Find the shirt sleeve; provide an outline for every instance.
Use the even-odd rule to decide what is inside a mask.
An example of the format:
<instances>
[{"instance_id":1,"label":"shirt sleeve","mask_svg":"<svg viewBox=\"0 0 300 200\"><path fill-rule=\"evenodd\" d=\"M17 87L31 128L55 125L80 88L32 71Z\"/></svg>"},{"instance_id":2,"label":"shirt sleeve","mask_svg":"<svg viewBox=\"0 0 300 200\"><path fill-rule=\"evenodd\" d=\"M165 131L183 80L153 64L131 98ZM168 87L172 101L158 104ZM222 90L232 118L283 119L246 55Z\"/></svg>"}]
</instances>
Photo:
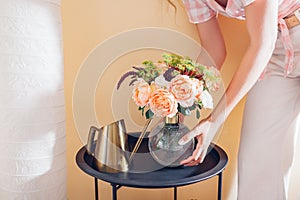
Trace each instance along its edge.
<instances>
[{"instance_id":1,"label":"shirt sleeve","mask_svg":"<svg viewBox=\"0 0 300 200\"><path fill-rule=\"evenodd\" d=\"M209 20L210 19L215 16L216 16L216 12L208 6L205 0L182 0L183 3L187 12L188 17L190 22L193 23L202 23Z\"/></svg>"},{"instance_id":2,"label":"shirt sleeve","mask_svg":"<svg viewBox=\"0 0 300 200\"><path fill-rule=\"evenodd\" d=\"M247 6L254 2L256 0L242 0L243 6Z\"/></svg>"}]
</instances>

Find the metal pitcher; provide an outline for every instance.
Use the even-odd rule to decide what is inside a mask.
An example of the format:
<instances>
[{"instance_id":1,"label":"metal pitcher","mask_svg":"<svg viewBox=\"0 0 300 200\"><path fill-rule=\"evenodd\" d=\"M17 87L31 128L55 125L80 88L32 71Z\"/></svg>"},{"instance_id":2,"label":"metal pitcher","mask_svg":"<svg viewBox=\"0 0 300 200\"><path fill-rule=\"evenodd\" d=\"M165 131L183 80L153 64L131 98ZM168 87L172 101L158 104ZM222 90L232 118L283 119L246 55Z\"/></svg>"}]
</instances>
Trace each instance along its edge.
<instances>
[{"instance_id":1,"label":"metal pitcher","mask_svg":"<svg viewBox=\"0 0 300 200\"><path fill-rule=\"evenodd\" d=\"M128 137L125 128L125 124L123 119L122 119L105 126L99 129L93 126L90 129L86 148L88 153L94 157L94 167L103 172L115 173L120 172L125 172L129 170L128 163ZM98 133L97 140L95 140L96 133Z\"/></svg>"}]
</instances>

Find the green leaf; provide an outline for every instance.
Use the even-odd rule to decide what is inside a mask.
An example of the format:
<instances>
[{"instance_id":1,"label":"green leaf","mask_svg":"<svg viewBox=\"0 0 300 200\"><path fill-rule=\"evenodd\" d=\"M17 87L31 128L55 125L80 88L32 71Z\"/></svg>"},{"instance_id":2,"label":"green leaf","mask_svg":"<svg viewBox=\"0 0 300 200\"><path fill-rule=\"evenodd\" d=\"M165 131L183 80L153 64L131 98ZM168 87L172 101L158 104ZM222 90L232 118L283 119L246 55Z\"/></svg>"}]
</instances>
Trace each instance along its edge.
<instances>
[{"instance_id":1,"label":"green leaf","mask_svg":"<svg viewBox=\"0 0 300 200\"><path fill-rule=\"evenodd\" d=\"M179 103L178 106L178 111L183 114L184 110L184 106L183 108Z\"/></svg>"},{"instance_id":2,"label":"green leaf","mask_svg":"<svg viewBox=\"0 0 300 200\"><path fill-rule=\"evenodd\" d=\"M191 114L191 113L190 109L186 108L184 114L186 116L192 115Z\"/></svg>"},{"instance_id":3,"label":"green leaf","mask_svg":"<svg viewBox=\"0 0 300 200\"><path fill-rule=\"evenodd\" d=\"M198 102L197 105L197 106L201 111L202 107L202 102Z\"/></svg>"},{"instance_id":4,"label":"green leaf","mask_svg":"<svg viewBox=\"0 0 300 200\"><path fill-rule=\"evenodd\" d=\"M196 113L196 118L199 119L201 117L200 112L197 108Z\"/></svg>"},{"instance_id":5,"label":"green leaf","mask_svg":"<svg viewBox=\"0 0 300 200\"><path fill-rule=\"evenodd\" d=\"M143 107L139 107L138 110L141 110L142 114L142 116L144 116L144 112L145 106Z\"/></svg>"},{"instance_id":6,"label":"green leaf","mask_svg":"<svg viewBox=\"0 0 300 200\"><path fill-rule=\"evenodd\" d=\"M188 108L191 110L195 110L197 106L195 105L197 104L194 104Z\"/></svg>"},{"instance_id":7,"label":"green leaf","mask_svg":"<svg viewBox=\"0 0 300 200\"><path fill-rule=\"evenodd\" d=\"M183 114L183 115L188 116L191 114L191 110L189 108L183 107L179 104L178 105L178 111Z\"/></svg>"},{"instance_id":8,"label":"green leaf","mask_svg":"<svg viewBox=\"0 0 300 200\"><path fill-rule=\"evenodd\" d=\"M153 117L154 115L154 114L150 108L149 110L147 110L145 114L147 120L148 119L149 119Z\"/></svg>"}]
</instances>

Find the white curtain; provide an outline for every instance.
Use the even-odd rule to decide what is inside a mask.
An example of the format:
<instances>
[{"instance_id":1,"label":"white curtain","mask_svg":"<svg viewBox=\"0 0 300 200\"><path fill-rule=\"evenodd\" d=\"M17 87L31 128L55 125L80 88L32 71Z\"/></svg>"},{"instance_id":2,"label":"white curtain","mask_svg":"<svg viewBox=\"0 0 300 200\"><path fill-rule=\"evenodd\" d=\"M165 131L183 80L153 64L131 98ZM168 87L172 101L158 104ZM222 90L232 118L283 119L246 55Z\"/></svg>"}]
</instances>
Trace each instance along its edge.
<instances>
[{"instance_id":1,"label":"white curtain","mask_svg":"<svg viewBox=\"0 0 300 200\"><path fill-rule=\"evenodd\" d=\"M60 6L60 0L0 0L0 200L66 200L66 169L65 120L63 59Z\"/></svg>"}]
</instances>

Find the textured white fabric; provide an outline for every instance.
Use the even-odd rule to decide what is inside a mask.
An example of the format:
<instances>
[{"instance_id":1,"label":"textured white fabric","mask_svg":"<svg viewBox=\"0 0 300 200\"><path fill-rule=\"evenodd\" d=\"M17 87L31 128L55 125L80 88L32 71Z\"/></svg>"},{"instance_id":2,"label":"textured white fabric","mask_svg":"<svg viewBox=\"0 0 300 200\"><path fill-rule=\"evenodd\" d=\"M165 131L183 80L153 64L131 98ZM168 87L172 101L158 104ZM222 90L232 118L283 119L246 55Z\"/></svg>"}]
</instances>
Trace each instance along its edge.
<instances>
[{"instance_id":1,"label":"textured white fabric","mask_svg":"<svg viewBox=\"0 0 300 200\"><path fill-rule=\"evenodd\" d=\"M63 58L60 7L60 0L0 0L0 200L67 200L66 189L65 119Z\"/></svg>"}]
</instances>

